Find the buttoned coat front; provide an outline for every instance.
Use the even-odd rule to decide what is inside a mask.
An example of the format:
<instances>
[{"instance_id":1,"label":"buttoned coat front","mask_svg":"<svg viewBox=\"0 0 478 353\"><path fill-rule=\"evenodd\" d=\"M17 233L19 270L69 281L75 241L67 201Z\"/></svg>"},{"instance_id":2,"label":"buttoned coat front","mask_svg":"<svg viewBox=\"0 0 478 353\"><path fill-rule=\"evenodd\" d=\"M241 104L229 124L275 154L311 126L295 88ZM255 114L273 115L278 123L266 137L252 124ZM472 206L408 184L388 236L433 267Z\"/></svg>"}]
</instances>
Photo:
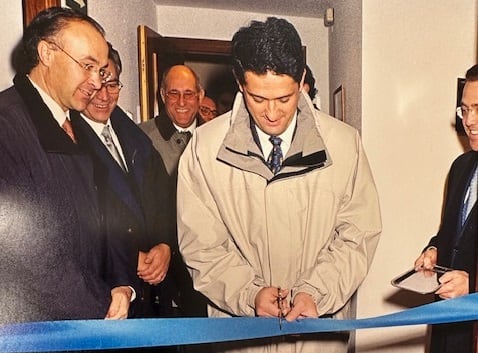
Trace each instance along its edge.
<instances>
[{"instance_id":1,"label":"buttoned coat front","mask_svg":"<svg viewBox=\"0 0 478 353\"><path fill-rule=\"evenodd\" d=\"M362 282L370 266L381 231L381 223L377 193L368 163L357 130L314 109L309 99L302 95L299 101L297 124L293 140L280 172L274 176L265 163L262 153L251 132L251 120L241 97L238 93L232 111L198 128L180 160L178 176L178 231L180 250L192 273L195 288L207 296L215 305L209 309L210 316L255 316L254 301L259 290L264 287L275 286L291 289L292 295L302 292L310 294L316 303L319 314L340 318L348 317L350 298ZM224 349L254 352L346 352L347 335L334 334L330 335L317 334L309 337L273 338L251 342L236 342L225 344Z\"/></svg>"},{"instance_id":2,"label":"buttoned coat front","mask_svg":"<svg viewBox=\"0 0 478 353\"><path fill-rule=\"evenodd\" d=\"M0 301L2 305L0 312L0 323L30 321L104 318L109 307L111 286L105 279L104 262L106 258L104 234L101 232L96 191L93 180L93 169L91 159L77 147L54 119L52 114L26 76L16 75L13 86L0 94L0 245L2 253L0 257Z\"/></svg>"},{"instance_id":3,"label":"buttoned coat front","mask_svg":"<svg viewBox=\"0 0 478 353\"><path fill-rule=\"evenodd\" d=\"M76 133L79 145L85 148L92 157L95 171L95 180L98 187L100 209L108 241L108 251L112 259L119 257L131 265L119 274L108 264L108 274L114 278L119 276L131 279L130 283L134 283L139 297L135 304L139 304L148 285L137 277L138 251L148 252L151 248L161 243L169 245L172 252L176 251L177 245L175 223L175 199L170 180L160 156L153 146L150 140L128 116L117 106L111 114L110 122L120 142L128 171L125 173L87 122L76 112L71 113L72 123ZM135 315L151 315L148 303L142 303L141 308L137 308Z\"/></svg>"}]
</instances>

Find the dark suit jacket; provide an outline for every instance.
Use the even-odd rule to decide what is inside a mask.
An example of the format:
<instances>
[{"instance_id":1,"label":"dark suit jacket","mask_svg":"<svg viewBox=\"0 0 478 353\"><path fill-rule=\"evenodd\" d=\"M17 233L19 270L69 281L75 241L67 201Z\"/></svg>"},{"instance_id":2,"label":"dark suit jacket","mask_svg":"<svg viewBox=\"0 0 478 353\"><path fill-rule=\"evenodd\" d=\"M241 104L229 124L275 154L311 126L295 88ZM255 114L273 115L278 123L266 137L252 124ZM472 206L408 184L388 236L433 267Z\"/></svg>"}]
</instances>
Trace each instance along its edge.
<instances>
[{"instance_id":1,"label":"dark suit jacket","mask_svg":"<svg viewBox=\"0 0 478 353\"><path fill-rule=\"evenodd\" d=\"M110 286L103 278L104 238L100 231L97 202L93 180L91 159L80 151L58 124L36 90L24 75L14 77L14 86L0 93L0 245L2 253L0 257L0 299L2 306L0 310L0 323L46 320L104 318L110 301Z\"/></svg>"},{"instance_id":2,"label":"dark suit jacket","mask_svg":"<svg viewBox=\"0 0 478 353\"><path fill-rule=\"evenodd\" d=\"M461 212L466 191L474 169L478 161L478 152L470 151L459 156L453 163L449 173L447 185L447 192L441 226L436 236L431 239L429 244L438 247L438 264L444 266L468 272L470 281L470 293L475 291L475 266L477 229L478 223L478 209L476 203L471 211L465 224L461 226ZM458 353L472 353L472 323L461 323L459 324L435 325L432 330L432 340L431 353L449 352Z\"/></svg>"},{"instance_id":3,"label":"dark suit jacket","mask_svg":"<svg viewBox=\"0 0 478 353\"><path fill-rule=\"evenodd\" d=\"M95 177L100 198L100 205L109 245L109 251L129 261L130 267L124 275L135 280L139 300L142 296L143 285L136 274L138 251L148 251L154 246L160 243L166 243L171 247L171 251L176 251L177 247L175 224L175 205L173 197L173 188L160 156L153 147L151 141L139 128L120 108L116 107L110 118L112 126L120 142L129 173L124 173L92 128L80 116L77 111L70 114L73 126L79 145L85 148L93 158L95 166ZM118 275L109 266L111 276Z\"/></svg>"},{"instance_id":4,"label":"dark suit jacket","mask_svg":"<svg viewBox=\"0 0 478 353\"><path fill-rule=\"evenodd\" d=\"M189 141L189 137L178 132L164 109L156 118L146 121L140 125L141 129L147 134L152 141L154 147L161 155L165 163L168 172L170 176L170 182L173 186L174 190L174 200L176 200L177 168L180 157ZM192 280L180 253L176 252L172 257L169 274L165 281L169 286L169 292L168 296L172 296L179 307L173 315L189 317L207 317L207 298L200 293L194 290Z\"/></svg>"}]
</instances>

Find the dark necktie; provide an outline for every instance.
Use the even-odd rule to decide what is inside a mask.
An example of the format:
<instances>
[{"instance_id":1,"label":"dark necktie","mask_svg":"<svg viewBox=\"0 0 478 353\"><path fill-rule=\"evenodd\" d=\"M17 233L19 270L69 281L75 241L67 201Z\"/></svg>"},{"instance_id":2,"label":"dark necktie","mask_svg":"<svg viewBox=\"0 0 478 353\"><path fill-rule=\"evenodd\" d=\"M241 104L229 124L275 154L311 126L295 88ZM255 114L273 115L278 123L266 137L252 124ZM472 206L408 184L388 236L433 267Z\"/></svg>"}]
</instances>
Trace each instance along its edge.
<instances>
[{"instance_id":1,"label":"dark necktie","mask_svg":"<svg viewBox=\"0 0 478 353\"><path fill-rule=\"evenodd\" d=\"M180 131L180 134L185 137L186 144L187 143L188 143L192 135L193 134L189 131Z\"/></svg>"},{"instance_id":2,"label":"dark necktie","mask_svg":"<svg viewBox=\"0 0 478 353\"><path fill-rule=\"evenodd\" d=\"M101 133L105 141L105 143L112 156L123 170L124 171L126 171L126 168L119 152L116 146L113 141L109 126L110 125L106 125L103 129Z\"/></svg>"},{"instance_id":3,"label":"dark necktie","mask_svg":"<svg viewBox=\"0 0 478 353\"><path fill-rule=\"evenodd\" d=\"M276 136L271 136L269 139L273 146L272 150L268 158L267 163L269 167L274 174L277 174L281 168L282 159L283 159L282 151L280 145L282 141L282 139Z\"/></svg>"},{"instance_id":4,"label":"dark necktie","mask_svg":"<svg viewBox=\"0 0 478 353\"><path fill-rule=\"evenodd\" d=\"M63 130L65 131L74 143L76 143L76 141L74 133L72 127L71 121L70 121L67 117L62 125Z\"/></svg>"}]
</instances>

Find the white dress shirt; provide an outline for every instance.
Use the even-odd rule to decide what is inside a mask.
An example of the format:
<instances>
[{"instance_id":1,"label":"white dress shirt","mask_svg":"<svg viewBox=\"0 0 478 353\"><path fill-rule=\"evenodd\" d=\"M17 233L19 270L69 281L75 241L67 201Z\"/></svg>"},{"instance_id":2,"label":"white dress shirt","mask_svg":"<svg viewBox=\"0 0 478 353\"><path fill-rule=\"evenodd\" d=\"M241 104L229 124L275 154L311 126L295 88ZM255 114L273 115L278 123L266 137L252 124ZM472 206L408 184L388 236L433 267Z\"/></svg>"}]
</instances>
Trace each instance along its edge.
<instances>
[{"instance_id":1,"label":"white dress shirt","mask_svg":"<svg viewBox=\"0 0 478 353\"><path fill-rule=\"evenodd\" d=\"M88 118L81 112L81 116L89 125L108 150L109 152L109 148L106 144L105 140L101 134L105 126L109 126L109 129L114 143L117 149L125 167L127 170L127 166L122 149L121 144L113 128L112 128L110 120L107 121L106 124L94 121Z\"/></svg>"}]
</instances>

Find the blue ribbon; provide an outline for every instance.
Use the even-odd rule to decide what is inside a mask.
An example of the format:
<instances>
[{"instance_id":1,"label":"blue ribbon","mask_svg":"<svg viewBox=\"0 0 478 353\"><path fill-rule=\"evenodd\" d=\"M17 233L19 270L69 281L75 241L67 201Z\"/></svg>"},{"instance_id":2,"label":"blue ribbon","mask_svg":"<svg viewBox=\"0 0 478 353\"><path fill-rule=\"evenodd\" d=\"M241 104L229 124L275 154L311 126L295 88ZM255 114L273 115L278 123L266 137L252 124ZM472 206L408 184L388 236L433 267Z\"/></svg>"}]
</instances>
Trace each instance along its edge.
<instances>
[{"instance_id":1,"label":"blue ribbon","mask_svg":"<svg viewBox=\"0 0 478 353\"><path fill-rule=\"evenodd\" d=\"M280 330L277 318L240 317L236 318L185 318L163 319L133 319L118 321L96 320L77 320L27 323L0 326L0 351L5 353L14 352L34 352L112 349L193 344L242 340L296 334L326 332L349 331L358 329L425 324L436 324L478 320L478 293L434 303L387 315L364 319L352 320L318 319L304 319L289 323L284 321Z\"/></svg>"}]
</instances>

